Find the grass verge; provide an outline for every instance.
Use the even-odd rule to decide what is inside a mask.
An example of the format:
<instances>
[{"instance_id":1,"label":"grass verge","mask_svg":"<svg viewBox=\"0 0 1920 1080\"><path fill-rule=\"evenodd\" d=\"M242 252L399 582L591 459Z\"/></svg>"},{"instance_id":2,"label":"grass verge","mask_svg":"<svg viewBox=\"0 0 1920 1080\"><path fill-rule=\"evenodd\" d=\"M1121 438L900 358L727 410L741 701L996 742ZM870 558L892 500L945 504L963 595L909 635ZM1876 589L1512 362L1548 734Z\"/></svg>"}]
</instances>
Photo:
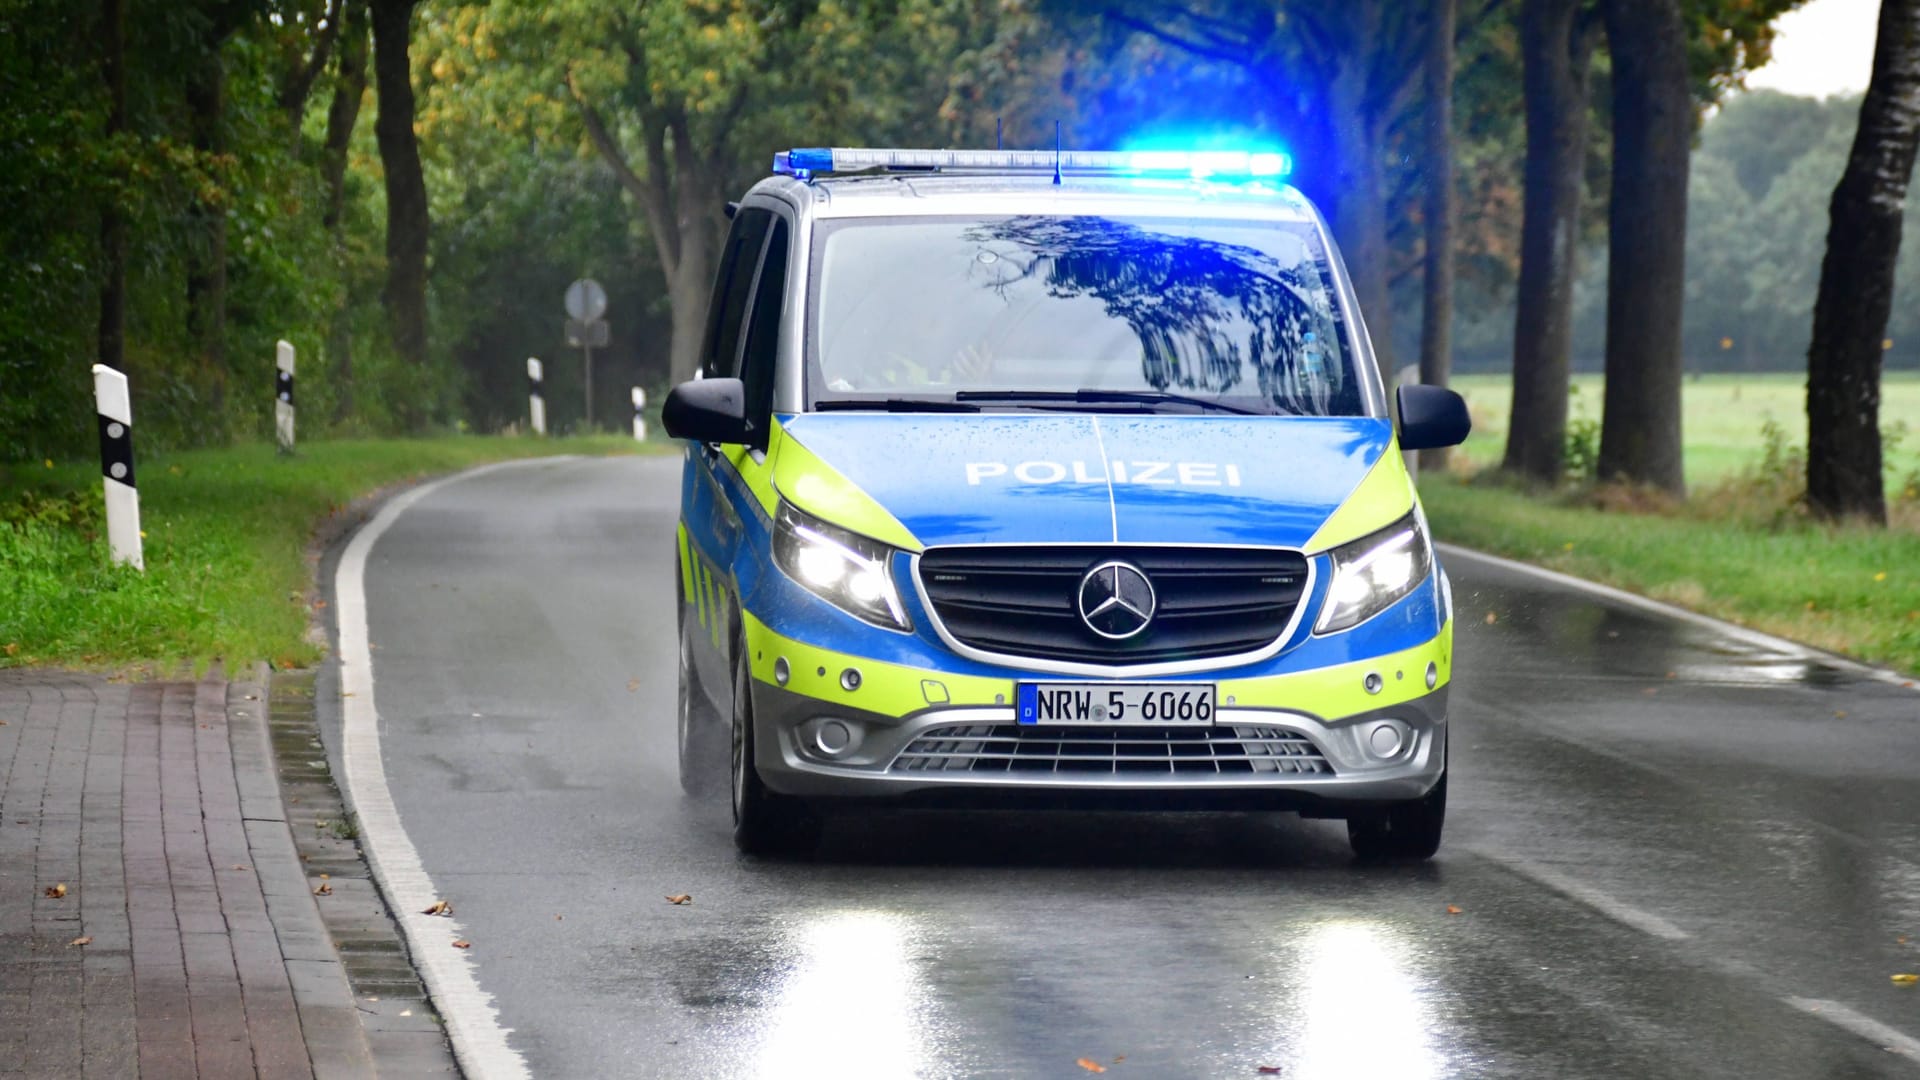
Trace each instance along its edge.
<instances>
[{"instance_id":1,"label":"grass verge","mask_svg":"<svg viewBox=\"0 0 1920 1080\"><path fill-rule=\"evenodd\" d=\"M1710 493L1697 494L1691 506L1609 510L1592 494L1533 495L1494 483L1427 474L1420 481L1422 497L1437 539L1563 571L1908 674L1920 675L1920 530L1822 526L1801 520L1765 524L1741 519Z\"/></svg>"},{"instance_id":2,"label":"grass verge","mask_svg":"<svg viewBox=\"0 0 1920 1080\"><path fill-rule=\"evenodd\" d=\"M269 444L143 456L138 461L146 572L108 565L98 464L91 462L0 467L0 666L42 665L87 669L169 669L188 662L202 669L216 657L237 664L265 658L281 666L302 666L317 660L321 650L305 640L310 572L304 553L317 524L355 499L391 485L500 460L543 455L670 452L673 446L610 436L539 441L525 438L452 436L413 440L349 440L306 444L293 458L280 458Z\"/></svg>"}]
</instances>

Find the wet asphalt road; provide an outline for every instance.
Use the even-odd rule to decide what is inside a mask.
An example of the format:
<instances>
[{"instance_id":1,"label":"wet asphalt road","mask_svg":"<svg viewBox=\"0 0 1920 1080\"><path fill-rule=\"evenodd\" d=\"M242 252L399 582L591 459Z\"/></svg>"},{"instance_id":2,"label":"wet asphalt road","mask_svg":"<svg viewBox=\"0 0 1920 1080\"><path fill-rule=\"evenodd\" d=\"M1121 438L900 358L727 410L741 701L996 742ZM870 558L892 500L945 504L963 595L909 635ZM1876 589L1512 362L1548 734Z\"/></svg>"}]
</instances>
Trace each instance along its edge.
<instances>
[{"instance_id":1,"label":"wet asphalt road","mask_svg":"<svg viewBox=\"0 0 1920 1080\"><path fill-rule=\"evenodd\" d=\"M1121 1077L1236 1077L1270 1065L1289 1077L1920 1077L1920 987L1895 987L1891 973L1920 970L1920 694L1591 597L1459 555L1447 559L1459 610L1450 823L1440 858L1415 868L1355 866L1341 825L1286 816L892 815L836 822L813 862L761 862L734 854L725 803L686 800L675 781L672 552L679 459L550 461L457 481L410 508L373 548L366 579L385 764L404 827L470 936L479 979L534 1074L545 1077L1084 1076L1082 1057Z\"/></svg>"}]
</instances>

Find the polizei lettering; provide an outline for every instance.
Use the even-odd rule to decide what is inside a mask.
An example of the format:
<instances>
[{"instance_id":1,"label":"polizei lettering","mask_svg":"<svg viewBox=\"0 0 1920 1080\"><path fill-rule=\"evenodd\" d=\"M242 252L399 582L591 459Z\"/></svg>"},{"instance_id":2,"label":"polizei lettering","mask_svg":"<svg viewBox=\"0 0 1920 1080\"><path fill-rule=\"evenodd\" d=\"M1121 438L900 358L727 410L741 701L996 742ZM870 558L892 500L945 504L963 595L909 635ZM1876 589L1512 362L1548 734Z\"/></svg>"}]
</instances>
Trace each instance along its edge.
<instances>
[{"instance_id":1,"label":"polizei lettering","mask_svg":"<svg viewBox=\"0 0 1920 1080\"><path fill-rule=\"evenodd\" d=\"M1034 485L1065 484L1103 484L1155 486L1214 487L1241 487L1241 473L1238 465L1201 462L1142 461L1114 459L1106 462L1076 460L1064 462L1038 460L1015 463L995 462L973 462L965 465L967 483L972 487L992 482Z\"/></svg>"}]
</instances>

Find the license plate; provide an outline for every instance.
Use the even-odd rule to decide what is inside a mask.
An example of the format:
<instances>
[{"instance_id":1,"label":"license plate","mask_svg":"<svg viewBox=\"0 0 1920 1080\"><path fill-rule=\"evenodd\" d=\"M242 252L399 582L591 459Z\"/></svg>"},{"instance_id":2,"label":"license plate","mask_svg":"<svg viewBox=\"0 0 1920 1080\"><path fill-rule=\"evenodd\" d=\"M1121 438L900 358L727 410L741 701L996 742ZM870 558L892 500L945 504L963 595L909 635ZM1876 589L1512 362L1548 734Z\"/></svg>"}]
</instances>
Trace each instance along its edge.
<instances>
[{"instance_id":1,"label":"license plate","mask_svg":"<svg viewBox=\"0 0 1920 1080\"><path fill-rule=\"evenodd\" d=\"M1207 725L1213 722L1215 703L1215 685L1191 682L1117 683L1042 682L1018 684L1016 692L1017 722L1022 725L1108 725L1112 724Z\"/></svg>"}]
</instances>

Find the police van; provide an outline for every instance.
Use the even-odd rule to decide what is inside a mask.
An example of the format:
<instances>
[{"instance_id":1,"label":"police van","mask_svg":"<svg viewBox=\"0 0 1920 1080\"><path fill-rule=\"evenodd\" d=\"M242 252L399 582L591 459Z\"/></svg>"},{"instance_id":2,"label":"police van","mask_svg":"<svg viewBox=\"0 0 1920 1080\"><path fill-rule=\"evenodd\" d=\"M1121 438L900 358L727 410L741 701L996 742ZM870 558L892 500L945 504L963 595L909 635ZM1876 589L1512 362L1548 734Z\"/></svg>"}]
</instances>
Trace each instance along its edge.
<instances>
[{"instance_id":1,"label":"police van","mask_svg":"<svg viewBox=\"0 0 1920 1080\"><path fill-rule=\"evenodd\" d=\"M1426 859L1438 849L1445 814L1453 605L1401 452L1460 443L1470 427L1463 400L1441 387L1401 386L1392 411L1343 262L1319 213L1286 179L1290 162L1275 154L835 149L792 149L731 210L697 379L675 387L663 407L666 430L687 442L678 541L680 769L689 793L730 787L736 844L749 853L791 852L813 843L823 810L877 805L1262 809L1344 820L1358 856Z\"/></svg>"}]
</instances>

